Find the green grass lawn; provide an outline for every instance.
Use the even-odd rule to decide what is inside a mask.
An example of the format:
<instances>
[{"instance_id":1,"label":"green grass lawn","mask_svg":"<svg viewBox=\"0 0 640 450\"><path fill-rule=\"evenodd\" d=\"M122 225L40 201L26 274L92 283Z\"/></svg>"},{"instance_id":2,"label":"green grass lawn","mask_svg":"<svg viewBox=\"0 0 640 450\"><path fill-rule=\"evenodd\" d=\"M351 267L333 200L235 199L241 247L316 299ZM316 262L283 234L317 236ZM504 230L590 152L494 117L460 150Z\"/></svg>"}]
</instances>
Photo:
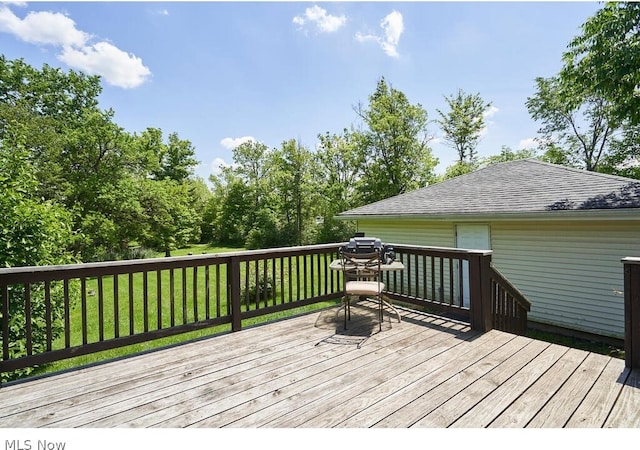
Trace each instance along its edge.
<instances>
[{"instance_id":1,"label":"green grass lawn","mask_svg":"<svg viewBox=\"0 0 640 450\"><path fill-rule=\"evenodd\" d=\"M162 271L159 285L156 271L145 274L134 274L130 280L129 275L118 275L117 299L114 303L114 277L103 277L101 295L97 279L87 279L84 289L87 294L85 302L77 301L70 314L70 347L82 345L84 341L91 343L116 337L116 310L118 315L119 336L130 336L130 317L133 316L133 333L172 327L171 281L169 271ZM193 268L174 270L173 289L173 324L178 325L205 319L207 310L205 299L206 286L203 267L198 267L195 287L198 295L194 295ZM57 371L131 354L224 332L230 331L230 325L221 325L174 336L51 363L38 368L35 374ZM222 265L217 272L213 266L209 268L210 299L209 306L209 319L227 315L226 291L227 287L226 266ZM243 327L249 326L335 305L336 301L317 304L244 320ZM245 250L240 248L223 248L200 244L171 252L172 256L196 255L204 253L220 253ZM65 347L64 335L54 341L53 350ZM131 279L135 300L132 307L129 303L129 287ZM289 298L288 283L283 286L276 283L276 290L284 288L284 298ZM142 294L145 282L148 294L146 300ZM98 328L98 317L102 317L103 329ZM83 317L86 318L86 331L82 331ZM156 257L164 257L164 253L158 253ZM156 295L159 286L162 295ZM219 289L220 297L214 296ZM98 301L101 296L102 304Z\"/></svg>"},{"instance_id":2,"label":"green grass lawn","mask_svg":"<svg viewBox=\"0 0 640 450\"><path fill-rule=\"evenodd\" d=\"M171 252L171 256L185 256L191 254L196 255L205 253L209 254L222 253L247 250L243 248L221 247L216 247L209 244L194 244L192 246L172 251ZM164 252L159 252L155 255L158 257L164 257Z\"/></svg>"}]
</instances>

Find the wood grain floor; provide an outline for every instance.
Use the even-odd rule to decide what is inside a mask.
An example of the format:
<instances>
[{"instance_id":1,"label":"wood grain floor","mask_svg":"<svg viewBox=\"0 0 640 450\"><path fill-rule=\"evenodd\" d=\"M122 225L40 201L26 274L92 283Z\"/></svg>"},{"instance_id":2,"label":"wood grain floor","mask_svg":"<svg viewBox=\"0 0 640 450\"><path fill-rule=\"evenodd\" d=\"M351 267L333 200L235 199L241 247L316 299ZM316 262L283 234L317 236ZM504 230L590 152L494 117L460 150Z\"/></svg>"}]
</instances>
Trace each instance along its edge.
<instances>
[{"instance_id":1,"label":"wood grain floor","mask_svg":"<svg viewBox=\"0 0 640 450\"><path fill-rule=\"evenodd\" d=\"M640 427L640 372L626 370L622 360L496 331L480 334L471 331L467 325L436 316L403 309L401 324L388 315L380 332L368 304L352 307L353 316L348 329L342 330L342 315L336 318L336 310L327 310L233 333L0 388L0 426L5 428L146 427L268 427L272 428L383 427L403 428L414 427Z\"/></svg>"}]
</instances>

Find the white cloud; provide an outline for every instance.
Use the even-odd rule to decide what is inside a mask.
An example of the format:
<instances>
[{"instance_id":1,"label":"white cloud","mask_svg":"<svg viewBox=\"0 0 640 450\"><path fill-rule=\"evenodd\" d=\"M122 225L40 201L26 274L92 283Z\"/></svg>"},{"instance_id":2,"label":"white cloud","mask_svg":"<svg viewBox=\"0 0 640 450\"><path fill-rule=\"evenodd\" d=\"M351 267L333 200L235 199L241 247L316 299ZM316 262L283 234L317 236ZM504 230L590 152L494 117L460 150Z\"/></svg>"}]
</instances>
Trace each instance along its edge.
<instances>
[{"instance_id":1,"label":"white cloud","mask_svg":"<svg viewBox=\"0 0 640 450\"><path fill-rule=\"evenodd\" d=\"M243 137L235 138L227 137L221 140L220 144L224 147L231 150L246 142L256 141L255 137L249 136L245 136Z\"/></svg>"},{"instance_id":2,"label":"white cloud","mask_svg":"<svg viewBox=\"0 0 640 450\"><path fill-rule=\"evenodd\" d=\"M493 106L488 107L483 113L483 118L485 122L485 126L480 130L479 135L481 138L487 135L489 131L489 127L494 125L496 123L489 119L495 116L499 112L499 108Z\"/></svg>"},{"instance_id":3,"label":"white cloud","mask_svg":"<svg viewBox=\"0 0 640 450\"><path fill-rule=\"evenodd\" d=\"M9 9L4 5L0 7L0 31L11 33L23 41L34 44L67 45L73 45L80 46L84 45L91 36L84 32L77 29L74 21L68 17L60 13L44 12L29 12L23 20L18 17Z\"/></svg>"},{"instance_id":4,"label":"white cloud","mask_svg":"<svg viewBox=\"0 0 640 450\"><path fill-rule=\"evenodd\" d=\"M95 44L77 48L69 46L65 46L62 53L57 57L72 68L76 68L91 75L95 74L103 76L108 83L122 88L133 88L143 84L151 72L142 62L140 58L121 50L107 42L99 42Z\"/></svg>"},{"instance_id":5,"label":"white cloud","mask_svg":"<svg viewBox=\"0 0 640 450\"><path fill-rule=\"evenodd\" d=\"M389 56L396 58L400 56L397 50L400 38L404 30L403 18L402 14L394 10L391 13L384 17L379 26L383 29L384 36L380 36L372 34L363 34L359 32L356 33L355 38L358 42L364 42L373 41L379 44L384 52Z\"/></svg>"},{"instance_id":6,"label":"white cloud","mask_svg":"<svg viewBox=\"0 0 640 450\"><path fill-rule=\"evenodd\" d=\"M326 10L316 5L305 9L304 15L295 16L293 19L293 23L297 25L302 29L308 23L314 24L319 31L323 33L330 33L335 32L345 25L347 19L345 15L337 16L328 14Z\"/></svg>"},{"instance_id":7,"label":"white cloud","mask_svg":"<svg viewBox=\"0 0 640 450\"><path fill-rule=\"evenodd\" d=\"M518 149L524 149L537 148L538 146L538 142L537 138L533 138L532 137L521 140L520 141L518 145Z\"/></svg>"},{"instance_id":8,"label":"white cloud","mask_svg":"<svg viewBox=\"0 0 640 450\"><path fill-rule=\"evenodd\" d=\"M230 165L232 164L227 163L224 159L217 157L212 162L210 166L211 170L211 171L214 175L218 175L223 172L222 171L223 168L232 166Z\"/></svg>"},{"instance_id":9,"label":"white cloud","mask_svg":"<svg viewBox=\"0 0 640 450\"><path fill-rule=\"evenodd\" d=\"M144 83L152 73L142 62L141 58L121 50L109 42L103 41L93 44L89 43L93 36L77 28L75 22L64 14L51 12L30 12L22 20L17 16L5 5L0 5L0 32L9 33L26 42L38 45L50 45L62 48L62 52L57 55L58 59L73 68L89 74L102 76L106 82L112 85L124 88L134 88Z\"/></svg>"},{"instance_id":10,"label":"white cloud","mask_svg":"<svg viewBox=\"0 0 640 450\"><path fill-rule=\"evenodd\" d=\"M9 0L2 0L1 3L5 5L12 5L20 7L25 7L27 6L27 2L23 1L15 0L17 1Z\"/></svg>"},{"instance_id":11,"label":"white cloud","mask_svg":"<svg viewBox=\"0 0 640 450\"><path fill-rule=\"evenodd\" d=\"M490 106L490 107L486 109L483 113L483 118L486 119L493 117L499 110L498 108L494 106Z\"/></svg>"}]
</instances>

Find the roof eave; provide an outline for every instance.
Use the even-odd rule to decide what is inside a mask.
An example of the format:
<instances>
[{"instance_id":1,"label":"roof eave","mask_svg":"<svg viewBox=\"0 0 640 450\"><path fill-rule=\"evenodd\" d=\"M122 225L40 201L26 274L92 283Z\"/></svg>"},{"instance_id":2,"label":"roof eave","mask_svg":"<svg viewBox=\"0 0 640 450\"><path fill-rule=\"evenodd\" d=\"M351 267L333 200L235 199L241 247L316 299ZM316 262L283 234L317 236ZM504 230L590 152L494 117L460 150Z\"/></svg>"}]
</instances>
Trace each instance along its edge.
<instances>
[{"instance_id":1,"label":"roof eave","mask_svg":"<svg viewBox=\"0 0 640 450\"><path fill-rule=\"evenodd\" d=\"M640 208L617 208L619 209L581 210L558 210L554 211L510 212L465 213L455 214L426 214L422 213L412 214L349 214L334 216L339 220L362 220L366 219L381 220L415 219L420 220L443 221L476 221L499 220L612 220L640 220Z\"/></svg>"}]
</instances>

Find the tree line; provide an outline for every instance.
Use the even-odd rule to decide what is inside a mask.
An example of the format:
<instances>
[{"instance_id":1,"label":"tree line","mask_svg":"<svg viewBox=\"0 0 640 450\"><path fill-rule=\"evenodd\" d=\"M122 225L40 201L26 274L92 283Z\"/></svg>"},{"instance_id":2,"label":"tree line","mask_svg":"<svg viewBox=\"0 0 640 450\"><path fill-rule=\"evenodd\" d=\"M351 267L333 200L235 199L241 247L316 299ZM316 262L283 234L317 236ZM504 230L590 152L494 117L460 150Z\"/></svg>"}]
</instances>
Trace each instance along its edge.
<instances>
[{"instance_id":1,"label":"tree line","mask_svg":"<svg viewBox=\"0 0 640 450\"><path fill-rule=\"evenodd\" d=\"M479 95L460 90L446 97L446 110L436 110L436 118L430 121L426 109L380 77L367 102L353 106L356 122L338 133L319 133L317 146L312 150L293 138L272 149L260 142L246 142L233 150L233 163L205 181L193 175L197 162L192 142L152 126L141 132L128 132L114 122L114 111L99 108L100 78L73 71L67 72L45 65L40 71L19 60L0 59L0 266L34 265L131 257L132 247L144 247L169 254L174 249L196 241L253 248L341 241L353 233L353 223L334 220L337 213L469 172L492 163L533 156L544 160L589 170L640 178L638 166L640 58L639 44L640 4L634 3L608 3L583 25L582 34L568 43L560 72L553 77L535 79L536 92L525 102L532 119L540 123L538 147L515 151L505 146L495 155L479 159L476 149L485 126L484 113L493 105ZM442 176L434 173L438 162L430 147L429 124L437 124L445 143L459 156Z\"/></svg>"}]
</instances>

